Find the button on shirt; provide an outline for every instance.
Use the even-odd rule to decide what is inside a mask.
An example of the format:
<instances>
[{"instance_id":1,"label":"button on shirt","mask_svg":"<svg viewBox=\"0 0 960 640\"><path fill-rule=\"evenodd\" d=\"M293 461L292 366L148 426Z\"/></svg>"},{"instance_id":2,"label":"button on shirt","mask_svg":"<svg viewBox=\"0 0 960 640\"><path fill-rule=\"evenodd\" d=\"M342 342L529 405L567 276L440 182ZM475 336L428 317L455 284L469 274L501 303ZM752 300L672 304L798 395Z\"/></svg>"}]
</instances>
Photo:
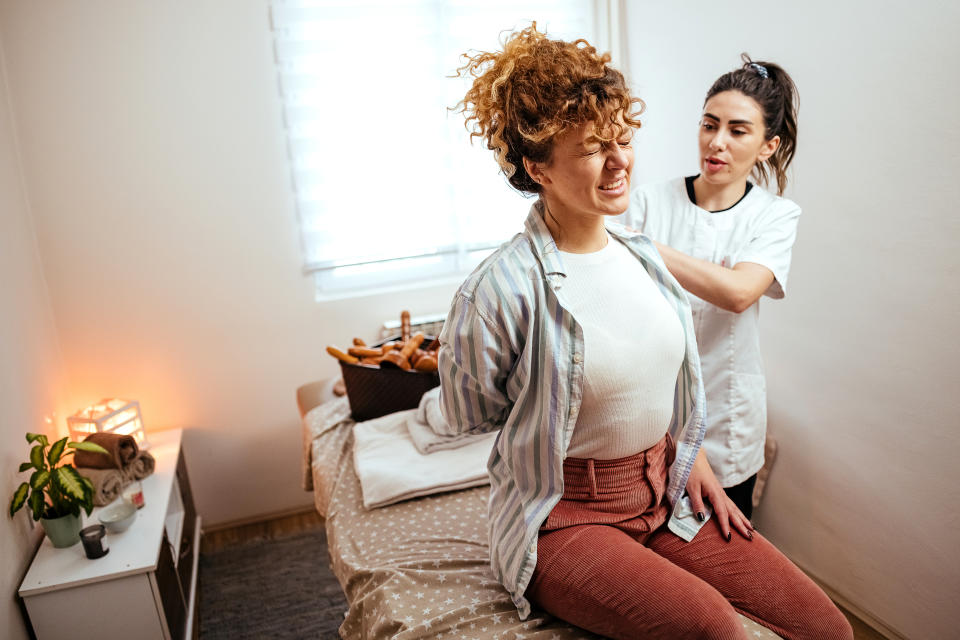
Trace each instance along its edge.
<instances>
[{"instance_id":1,"label":"button on shirt","mask_svg":"<svg viewBox=\"0 0 960 640\"><path fill-rule=\"evenodd\" d=\"M693 257L728 267L744 262L760 264L773 272L775 279L764 294L772 298L784 298L800 208L790 200L776 196L754 186L739 203L724 211L710 212L691 203L683 177L666 183L641 186L632 195L631 206L623 218L627 226L638 229L651 238ZM707 431L703 446L718 481L725 487L734 486L746 480L763 467L766 426L766 387L759 343L759 301L740 314L729 312L689 293L707 397L706 417Z\"/></svg>"},{"instance_id":2,"label":"button on shirt","mask_svg":"<svg viewBox=\"0 0 960 640\"><path fill-rule=\"evenodd\" d=\"M564 267L557 247L544 222L541 202L533 204L523 231L487 258L466 280L455 295L440 338L439 369L441 384L440 404L450 433L500 431L488 463L491 482L489 517L491 565L499 581L507 588L523 620L529 615L530 605L523 595L535 568L538 529L563 495L563 463L583 396L584 348L583 330L564 303ZM666 268L649 238L611 222L607 229L615 241L622 242L641 263L683 324L685 344L684 360L677 377L672 418L668 430L677 445L676 459L670 469L667 496L674 508L668 526L676 534L690 541L702 525L695 518L683 491L704 434L704 394L691 314L685 293ZM643 318L637 318L638 331L643 329Z\"/></svg>"}]
</instances>

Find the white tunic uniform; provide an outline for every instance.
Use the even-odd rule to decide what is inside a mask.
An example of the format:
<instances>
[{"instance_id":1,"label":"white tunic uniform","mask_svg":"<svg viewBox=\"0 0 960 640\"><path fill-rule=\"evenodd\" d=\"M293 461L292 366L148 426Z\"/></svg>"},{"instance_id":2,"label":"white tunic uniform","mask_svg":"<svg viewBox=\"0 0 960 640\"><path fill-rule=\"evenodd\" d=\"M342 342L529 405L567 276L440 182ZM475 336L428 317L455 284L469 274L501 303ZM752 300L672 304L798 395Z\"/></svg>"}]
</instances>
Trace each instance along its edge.
<instances>
[{"instance_id":1,"label":"white tunic uniform","mask_svg":"<svg viewBox=\"0 0 960 640\"><path fill-rule=\"evenodd\" d=\"M760 264L773 272L775 279L764 294L772 298L784 298L800 209L793 201L773 195L755 185L738 204L724 211L710 212L693 204L687 194L684 177L664 183L640 187L634 193L624 221L653 239L693 257L729 267L744 262ZM762 468L766 427L766 386L759 344L759 301L740 314L727 311L690 294L691 303L707 398L705 449L712 468L722 486L731 487L744 481Z\"/></svg>"}]
</instances>

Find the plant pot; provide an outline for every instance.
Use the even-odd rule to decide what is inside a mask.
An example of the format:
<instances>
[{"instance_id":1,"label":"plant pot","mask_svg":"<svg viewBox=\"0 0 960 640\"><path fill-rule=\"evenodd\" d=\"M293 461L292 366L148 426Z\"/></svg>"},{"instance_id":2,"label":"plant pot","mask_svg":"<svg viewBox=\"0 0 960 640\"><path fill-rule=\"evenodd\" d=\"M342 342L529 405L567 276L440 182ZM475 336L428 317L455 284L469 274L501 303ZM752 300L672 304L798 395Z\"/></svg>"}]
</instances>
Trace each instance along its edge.
<instances>
[{"instance_id":1,"label":"plant pot","mask_svg":"<svg viewBox=\"0 0 960 640\"><path fill-rule=\"evenodd\" d=\"M68 515L57 518L41 518L40 522L46 534L50 539L54 547L60 548L64 548L72 546L80 541L79 533L81 528L81 518L77 515Z\"/></svg>"}]
</instances>

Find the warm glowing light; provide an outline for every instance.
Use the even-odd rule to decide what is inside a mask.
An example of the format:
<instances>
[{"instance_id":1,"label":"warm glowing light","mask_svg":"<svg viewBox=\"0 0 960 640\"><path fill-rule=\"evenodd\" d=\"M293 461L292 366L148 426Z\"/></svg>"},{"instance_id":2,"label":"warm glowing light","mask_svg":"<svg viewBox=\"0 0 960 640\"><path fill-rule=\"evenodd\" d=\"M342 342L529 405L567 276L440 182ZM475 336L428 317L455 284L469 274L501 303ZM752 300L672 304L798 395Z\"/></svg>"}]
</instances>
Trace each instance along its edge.
<instances>
[{"instance_id":1,"label":"warm glowing light","mask_svg":"<svg viewBox=\"0 0 960 640\"><path fill-rule=\"evenodd\" d=\"M89 434L97 432L106 432L134 436L139 447L145 449L149 448L149 444L146 439L139 402L115 398L104 399L77 412L67 418L70 435L74 440L81 440Z\"/></svg>"}]
</instances>

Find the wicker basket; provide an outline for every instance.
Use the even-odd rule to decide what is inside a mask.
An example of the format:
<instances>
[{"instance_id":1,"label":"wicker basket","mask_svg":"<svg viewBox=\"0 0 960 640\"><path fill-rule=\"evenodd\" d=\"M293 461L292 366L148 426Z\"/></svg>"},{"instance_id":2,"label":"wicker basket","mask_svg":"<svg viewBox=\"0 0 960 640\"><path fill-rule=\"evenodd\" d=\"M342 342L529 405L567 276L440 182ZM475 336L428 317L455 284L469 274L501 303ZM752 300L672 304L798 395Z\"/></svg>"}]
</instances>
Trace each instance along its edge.
<instances>
[{"instance_id":1,"label":"wicker basket","mask_svg":"<svg viewBox=\"0 0 960 640\"><path fill-rule=\"evenodd\" d=\"M399 369L371 367L367 365L351 364L340 361L341 371L351 410L351 417L357 421L368 420L399 411L416 408L425 392L439 385L439 376L437 372L406 371ZM377 347L400 337L394 337L372 346ZM428 343L435 338L425 335L424 344Z\"/></svg>"}]
</instances>

